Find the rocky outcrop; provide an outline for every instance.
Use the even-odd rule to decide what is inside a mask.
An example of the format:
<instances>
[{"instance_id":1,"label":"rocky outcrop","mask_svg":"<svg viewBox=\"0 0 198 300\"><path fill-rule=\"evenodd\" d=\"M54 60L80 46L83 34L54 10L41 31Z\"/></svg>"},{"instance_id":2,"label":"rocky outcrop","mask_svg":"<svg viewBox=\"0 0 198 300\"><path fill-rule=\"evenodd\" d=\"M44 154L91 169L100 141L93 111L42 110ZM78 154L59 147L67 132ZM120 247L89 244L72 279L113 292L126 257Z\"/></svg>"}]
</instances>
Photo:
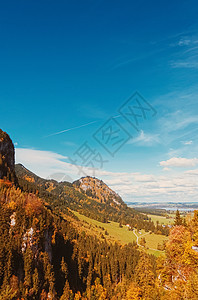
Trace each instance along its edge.
<instances>
[{"instance_id":1,"label":"rocky outcrop","mask_svg":"<svg viewBox=\"0 0 198 300\"><path fill-rule=\"evenodd\" d=\"M15 170L15 165L14 146L8 134L0 129L0 180L9 181L16 183L16 178L14 168Z\"/></svg>"},{"instance_id":2,"label":"rocky outcrop","mask_svg":"<svg viewBox=\"0 0 198 300\"><path fill-rule=\"evenodd\" d=\"M94 177L86 176L88 177L83 177L80 179L74 182L73 184L79 191L83 190L87 196L88 196L94 200L101 203L107 203L107 202L112 206L117 207L121 207L124 203L120 196L110 188L101 180L98 179Z\"/></svg>"}]
</instances>

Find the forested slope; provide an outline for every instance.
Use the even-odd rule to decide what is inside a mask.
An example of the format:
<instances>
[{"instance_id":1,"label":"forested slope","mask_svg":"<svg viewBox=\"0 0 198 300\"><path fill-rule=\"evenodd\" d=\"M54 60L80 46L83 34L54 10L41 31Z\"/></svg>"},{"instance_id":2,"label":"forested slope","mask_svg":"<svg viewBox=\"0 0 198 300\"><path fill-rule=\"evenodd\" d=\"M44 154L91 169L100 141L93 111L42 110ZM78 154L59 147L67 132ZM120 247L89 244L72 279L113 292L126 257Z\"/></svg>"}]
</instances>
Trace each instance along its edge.
<instances>
[{"instance_id":1,"label":"forested slope","mask_svg":"<svg viewBox=\"0 0 198 300\"><path fill-rule=\"evenodd\" d=\"M147 231L159 231L163 234L167 235L169 231L168 227L158 226L158 229L154 224L154 222L144 214L142 214L127 206L120 197L103 182L95 178L89 177L82 178L74 183L64 182L58 182L54 180L48 180L41 178L30 171L20 164L15 166L15 170L19 184L22 190L27 192L36 193L52 206L53 209L59 212L67 213L68 209L76 211L86 216L102 222L114 221L123 224L130 224L131 227L135 227L138 229L144 229Z\"/></svg>"}]
</instances>

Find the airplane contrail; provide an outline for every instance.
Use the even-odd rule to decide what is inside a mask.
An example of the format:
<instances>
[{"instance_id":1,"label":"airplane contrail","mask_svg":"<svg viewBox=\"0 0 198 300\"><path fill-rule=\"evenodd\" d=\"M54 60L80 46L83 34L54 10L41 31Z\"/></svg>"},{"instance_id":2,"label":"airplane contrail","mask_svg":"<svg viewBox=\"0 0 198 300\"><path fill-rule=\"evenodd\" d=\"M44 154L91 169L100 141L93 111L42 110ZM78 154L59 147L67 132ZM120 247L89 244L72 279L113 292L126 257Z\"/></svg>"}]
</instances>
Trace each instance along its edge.
<instances>
[{"instance_id":1,"label":"airplane contrail","mask_svg":"<svg viewBox=\"0 0 198 300\"><path fill-rule=\"evenodd\" d=\"M48 137L61 134L65 132L66 132L76 129L87 126L91 124L97 123L99 121L94 121L84 124L82 124L82 125L71 128L64 130L54 133L51 134L44 137Z\"/></svg>"},{"instance_id":2,"label":"airplane contrail","mask_svg":"<svg viewBox=\"0 0 198 300\"><path fill-rule=\"evenodd\" d=\"M48 137L61 134L72 130L78 129L82 127L84 127L98 122L100 121L93 121L85 124L83 124L79 126L74 127L64 130L54 133L51 134L43 137L46 137L44 138ZM121 116L122 115L118 115L113 117L111 118L117 118Z\"/></svg>"}]
</instances>

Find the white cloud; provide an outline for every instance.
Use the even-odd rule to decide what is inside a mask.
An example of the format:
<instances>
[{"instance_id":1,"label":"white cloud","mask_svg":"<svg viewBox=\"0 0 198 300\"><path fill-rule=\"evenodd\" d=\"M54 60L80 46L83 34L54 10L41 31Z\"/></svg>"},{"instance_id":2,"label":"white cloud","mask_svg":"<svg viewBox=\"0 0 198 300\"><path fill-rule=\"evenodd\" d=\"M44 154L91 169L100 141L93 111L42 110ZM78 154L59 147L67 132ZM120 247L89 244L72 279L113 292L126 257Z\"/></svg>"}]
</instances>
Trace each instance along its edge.
<instances>
[{"instance_id":1,"label":"white cloud","mask_svg":"<svg viewBox=\"0 0 198 300\"><path fill-rule=\"evenodd\" d=\"M165 167L164 166L163 171L170 171L171 169L167 167Z\"/></svg>"},{"instance_id":2,"label":"white cloud","mask_svg":"<svg viewBox=\"0 0 198 300\"><path fill-rule=\"evenodd\" d=\"M192 169L194 170L189 170L185 172L188 176L189 175L198 176L198 169Z\"/></svg>"},{"instance_id":3,"label":"white cloud","mask_svg":"<svg viewBox=\"0 0 198 300\"><path fill-rule=\"evenodd\" d=\"M190 170L183 172L178 172L178 174L170 172L159 175L130 172L112 172L104 170L96 170L95 176L101 179L120 195L125 201L146 201L150 202L159 201L171 201L175 202L182 201L196 201L198 198L198 183L197 179L198 169L196 170ZM76 165L72 165L66 161L68 157L53 152L36 150L30 149L16 148L16 163L22 163L26 167L38 175L45 178L51 178L53 173L57 176L64 175L71 180L74 180L84 175L78 174L79 170ZM167 164L172 166L174 165L181 166L193 166L198 163L198 159L173 158L167 161L161 162L167 169ZM93 171L87 168L88 169L84 169L87 175L93 176Z\"/></svg>"},{"instance_id":4,"label":"white cloud","mask_svg":"<svg viewBox=\"0 0 198 300\"><path fill-rule=\"evenodd\" d=\"M128 143L128 144L132 144L137 143L141 145L148 146L153 146L151 145L156 144L160 142L159 137L159 135L157 134L147 134L142 130L141 130L139 135L135 138L130 140Z\"/></svg>"},{"instance_id":5,"label":"white cloud","mask_svg":"<svg viewBox=\"0 0 198 300\"><path fill-rule=\"evenodd\" d=\"M182 142L185 144L183 145L190 145L194 142L191 140L189 141Z\"/></svg>"},{"instance_id":6,"label":"white cloud","mask_svg":"<svg viewBox=\"0 0 198 300\"><path fill-rule=\"evenodd\" d=\"M133 179L137 182L150 182L155 181L154 176L149 174L133 173L131 173L131 175L132 179Z\"/></svg>"},{"instance_id":7,"label":"white cloud","mask_svg":"<svg viewBox=\"0 0 198 300\"><path fill-rule=\"evenodd\" d=\"M160 164L161 166L168 167L193 167L197 165L198 163L198 158L194 158L190 159L179 157L174 157L165 161L161 161Z\"/></svg>"},{"instance_id":8,"label":"white cloud","mask_svg":"<svg viewBox=\"0 0 198 300\"><path fill-rule=\"evenodd\" d=\"M67 172L69 168L71 172L71 169L70 164L64 161L68 158L67 157L53 152L22 148L16 148L15 151L16 163L21 163L26 167L32 171L40 176L45 178L56 172L63 172L67 173Z\"/></svg>"},{"instance_id":9,"label":"white cloud","mask_svg":"<svg viewBox=\"0 0 198 300\"><path fill-rule=\"evenodd\" d=\"M44 151L32 149L22 148L16 148L16 160L19 161L21 160L27 162L40 163L44 164L48 164L50 159L50 162L55 162L60 164L61 160L67 159L67 157L50 151Z\"/></svg>"}]
</instances>

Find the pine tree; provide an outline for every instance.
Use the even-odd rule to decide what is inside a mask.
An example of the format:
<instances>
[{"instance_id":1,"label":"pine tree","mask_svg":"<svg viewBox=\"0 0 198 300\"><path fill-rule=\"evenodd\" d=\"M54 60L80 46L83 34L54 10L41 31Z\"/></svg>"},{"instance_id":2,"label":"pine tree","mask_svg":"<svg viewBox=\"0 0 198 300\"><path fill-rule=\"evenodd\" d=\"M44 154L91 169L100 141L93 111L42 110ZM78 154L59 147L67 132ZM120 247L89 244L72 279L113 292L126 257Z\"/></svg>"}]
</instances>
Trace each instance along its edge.
<instances>
[{"instance_id":1,"label":"pine tree","mask_svg":"<svg viewBox=\"0 0 198 300\"><path fill-rule=\"evenodd\" d=\"M24 268L25 274L24 283L27 288L30 288L32 285L32 261L33 257L31 249L30 250L29 246L24 254Z\"/></svg>"},{"instance_id":2,"label":"pine tree","mask_svg":"<svg viewBox=\"0 0 198 300\"><path fill-rule=\"evenodd\" d=\"M60 300L71 300L73 298L73 294L70 288L68 280L66 280L62 296L61 295Z\"/></svg>"},{"instance_id":3,"label":"pine tree","mask_svg":"<svg viewBox=\"0 0 198 300\"><path fill-rule=\"evenodd\" d=\"M143 298L149 300L149 299L153 299L152 296L155 286L155 278L152 266L149 257L146 253L142 252L140 256L140 258L136 267L135 274L135 279L137 283L140 288L141 294Z\"/></svg>"},{"instance_id":4,"label":"pine tree","mask_svg":"<svg viewBox=\"0 0 198 300\"><path fill-rule=\"evenodd\" d=\"M32 280L33 280L33 290L35 295L38 295L39 289L39 277L38 270L36 267L35 269Z\"/></svg>"},{"instance_id":5,"label":"pine tree","mask_svg":"<svg viewBox=\"0 0 198 300\"><path fill-rule=\"evenodd\" d=\"M179 209L178 211L177 209L174 223L175 226L183 225L183 221L180 215Z\"/></svg>"},{"instance_id":6,"label":"pine tree","mask_svg":"<svg viewBox=\"0 0 198 300\"><path fill-rule=\"evenodd\" d=\"M68 276L68 268L66 263L64 259L64 257L62 257L61 264L61 270L64 275L65 279L66 280Z\"/></svg>"}]
</instances>

